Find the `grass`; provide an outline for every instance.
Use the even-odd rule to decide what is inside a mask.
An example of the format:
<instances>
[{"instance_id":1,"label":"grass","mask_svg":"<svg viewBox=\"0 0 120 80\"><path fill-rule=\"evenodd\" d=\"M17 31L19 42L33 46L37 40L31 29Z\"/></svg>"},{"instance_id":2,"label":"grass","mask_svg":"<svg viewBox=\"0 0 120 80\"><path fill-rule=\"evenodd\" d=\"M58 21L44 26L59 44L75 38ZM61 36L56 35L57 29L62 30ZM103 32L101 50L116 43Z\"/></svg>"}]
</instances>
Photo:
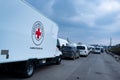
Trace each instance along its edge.
<instances>
[{"instance_id":1,"label":"grass","mask_svg":"<svg viewBox=\"0 0 120 80\"><path fill-rule=\"evenodd\" d=\"M115 54L120 56L120 46L112 46L109 50L110 52L115 53Z\"/></svg>"}]
</instances>

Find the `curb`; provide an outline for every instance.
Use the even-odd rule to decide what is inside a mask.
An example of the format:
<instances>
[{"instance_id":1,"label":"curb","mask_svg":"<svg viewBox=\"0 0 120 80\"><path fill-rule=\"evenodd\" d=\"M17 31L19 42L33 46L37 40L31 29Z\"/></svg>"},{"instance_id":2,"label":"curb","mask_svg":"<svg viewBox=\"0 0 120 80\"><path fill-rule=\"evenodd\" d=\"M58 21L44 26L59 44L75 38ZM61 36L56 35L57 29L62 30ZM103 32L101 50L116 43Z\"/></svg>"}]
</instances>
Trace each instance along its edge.
<instances>
[{"instance_id":1,"label":"curb","mask_svg":"<svg viewBox=\"0 0 120 80\"><path fill-rule=\"evenodd\" d=\"M111 52L106 52L109 54L113 57L114 57L116 61L120 62L120 56L117 55Z\"/></svg>"}]
</instances>

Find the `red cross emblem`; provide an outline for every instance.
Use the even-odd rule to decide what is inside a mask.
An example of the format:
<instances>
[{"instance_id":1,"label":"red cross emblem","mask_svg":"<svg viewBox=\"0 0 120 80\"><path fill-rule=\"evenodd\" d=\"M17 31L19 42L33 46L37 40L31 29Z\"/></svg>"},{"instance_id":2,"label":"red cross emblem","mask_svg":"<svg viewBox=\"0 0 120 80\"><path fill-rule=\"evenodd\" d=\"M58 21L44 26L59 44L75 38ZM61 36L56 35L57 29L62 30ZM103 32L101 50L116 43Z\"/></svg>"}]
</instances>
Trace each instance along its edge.
<instances>
[{"instance_id":1,"label":"red cross emblem","mask_svg":"<svg viewBox=\"0 0 120 80\"><path fill-rule=\"evenodd\" d=\"M41 35L41 33L40 28L38 28L35 34L36 34L37 39L39 39Z\"/></svg>"},{"instance_id":2,"label":"red cross emblem","mask_svg":"<svg viewBox=\"0 0 120 80\"><path fill-rule=\"evenodd\" d=\"M36 21L33 26L32 31L32 40L35 45L38 46L41 44L44 38L44 28L43 24L39 21Z\"/></svg>"}]
</instances>

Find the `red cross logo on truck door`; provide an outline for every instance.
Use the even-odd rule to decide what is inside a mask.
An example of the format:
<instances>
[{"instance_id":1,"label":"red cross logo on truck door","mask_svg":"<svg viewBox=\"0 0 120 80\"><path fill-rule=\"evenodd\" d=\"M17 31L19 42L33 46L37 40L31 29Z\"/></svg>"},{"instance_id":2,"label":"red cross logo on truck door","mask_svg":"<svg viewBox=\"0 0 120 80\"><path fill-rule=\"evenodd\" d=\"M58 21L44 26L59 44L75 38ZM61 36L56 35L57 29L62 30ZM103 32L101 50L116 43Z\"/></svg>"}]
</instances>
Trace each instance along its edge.
<instances>
[{"instance_id":1,"label":"red cross logo on truck door","mask_svg":"<svg viewBox=\"0 0 120 80\"><path fill-rule=\"evenodd\" d=\"M36 32L36 36L38 40L41 36L41 32L39 27Z\"/></svg>"},{"instance_id":2,"label":"red cross logo on truck door","mask_svg":"<svg viewBox=\"0 0 120 80\"><path fill-rule=\"evenodd\" d=\"M35 45L39 46L42 42L44 38L44 29L43 25L40 21L36 21L33 26L32 29L32 40Z\"/></svg>"}]
</instances>

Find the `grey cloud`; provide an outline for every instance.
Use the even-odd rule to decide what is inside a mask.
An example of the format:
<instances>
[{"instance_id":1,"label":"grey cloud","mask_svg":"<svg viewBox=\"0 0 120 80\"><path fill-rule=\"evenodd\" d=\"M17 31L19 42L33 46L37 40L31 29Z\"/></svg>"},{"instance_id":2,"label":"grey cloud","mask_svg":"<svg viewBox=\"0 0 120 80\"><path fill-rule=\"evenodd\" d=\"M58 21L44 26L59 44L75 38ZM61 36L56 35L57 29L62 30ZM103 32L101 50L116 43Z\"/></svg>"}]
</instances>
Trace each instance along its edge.
<instances>
[{"instance_id":1,"label":"grey cloud","mask_svg":"<svg viewBox=\"0 0 120 80\"><path fill-rule=\"evenodd\" d=\"M111 26L108 26L113 23L114 24L116 21L115 17L120 16L119 14L120 12L108 13L102 14L102 12L97 9L100 4L103 3L104 0L72 0L26 0L33 5L41 12L45 15L47 16L58 24L60 28L59 35L59 37L65 38L70 37L72 37L73 41L88 41L90 36L95 37L97 39L103 38L107 36L110 36L108 31L107 33L106 30L110 30L105 28L107 24L108 27L106 28L110 28ZM95 24L94 27L88 27L90 26L90 22ZM77 17L77 21L69 20L71 19L69 18L74 18L75 16L75 20L76 20ZM81 31L81 29L84 32L83 34ZM116 26L117 25L112 25L112 26ZM101 26L102 28L102 29L100 28ZM116 24L118 25L117 22ZM84 15L81 15L82 14ZM111 29L112 31L112 28Z\"/></svg>"},{"instance_id":2,"label":"grey cloud","mask_svg":"<svg viewBox=\"0 0 120 80\"><path fill-rule=\"evenodd\" d=\"M55 16L62 17L69 17L75 15L76 12L72 2L72 0L58 0L55 2L57 3L53 5L53 9L55 14L57 15Z\"/></svg>"},{"instance_id":3,"label":"grey cloud","mask_svg":"<svg viewBox=\"0 0 120 80\"><path fill-rule=\"evenodd\" d=\"M115 18L116 20L116 15L115 14L117 13L113 14L108 14L101 17L99 17L95 20L95 24L101 26L109 25L114 23L116 21Z\"/></svg>"}]
</instances>

